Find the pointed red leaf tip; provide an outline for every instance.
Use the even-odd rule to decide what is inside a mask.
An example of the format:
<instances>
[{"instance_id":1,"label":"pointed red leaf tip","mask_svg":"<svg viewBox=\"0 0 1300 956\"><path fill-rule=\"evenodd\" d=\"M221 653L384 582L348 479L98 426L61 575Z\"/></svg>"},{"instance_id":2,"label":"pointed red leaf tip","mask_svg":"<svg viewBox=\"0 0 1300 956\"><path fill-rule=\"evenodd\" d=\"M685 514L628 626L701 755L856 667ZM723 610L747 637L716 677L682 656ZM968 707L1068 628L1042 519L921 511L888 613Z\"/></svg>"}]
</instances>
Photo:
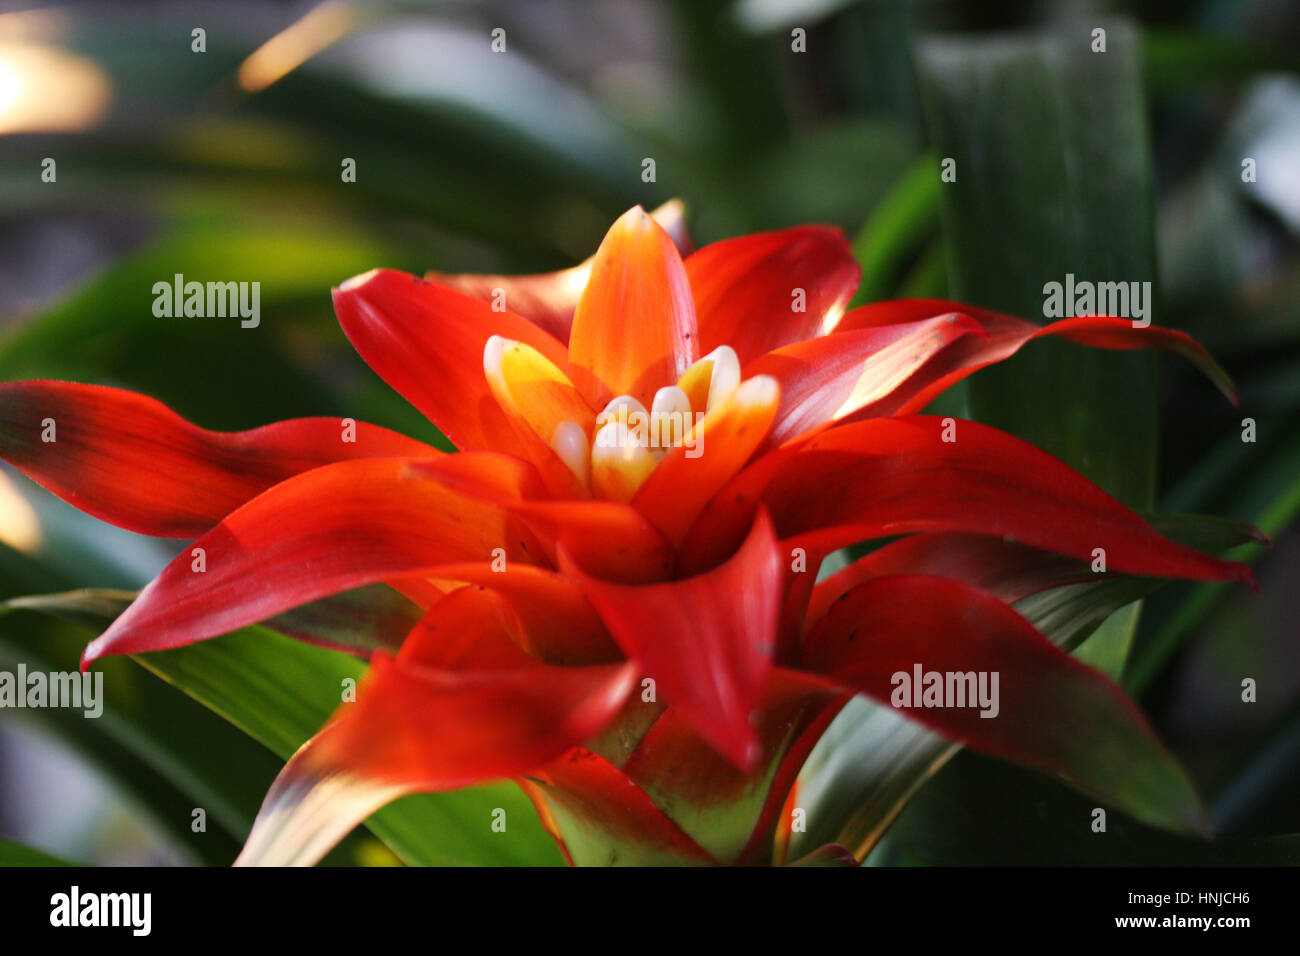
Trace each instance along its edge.
<instances>
[{"instance_id":1,"label":"pointed red leaf tip","mask_svg":"<svg viewBox=\"0 0 1300 956\"><path fill-rule=\"evenodd\" d=\"M862 414L885 415L919 411L934 397L980 368L1009 358L1031 340L1046 336L1058 336L1085 346L1110 350L1131 350L1154 348L1175 352L1197 366L1235 406L1238 393L1230 377L1205 348L1184 332L1155 326L1138 327L1130 320L1109 316L1084 316L1068 318L1042 326L1016 317L952 301L933 299L900 299L869 304L846 313L835 334L920 320L955 311L978 320L988 334L986 338L960 341L928 365L909 390L865 410Z\"/></svg>"},{"instance_id":2,"label":"pointed red leaf tip","mask_svg":"<svg viewBox=\"0 0 1300 956\"><path fill-rule=\"evenodd\" d=\"M103 655L164 650L223 634L325 596L379 581L417 574L431 567L450 562L491 560L494 548L504 548L509 562L529 563L529 544L536 553L540 546L509 512L505 504L535 490L535 472L523 461L489 452L466 452L431 460L377 459L332 464L288 479L239 508L170 563L100 637L89 643L83 655L83 666Z\"/></svg>"},{"instance_id":3,"label":"pointed red leaf tip","mask_svg":"<svg viewBox=\"0 0 1300 956\"><path fill-rule=\"evenodd\" d=\"M1104 549L1109 571L1195 580L1237 580L1250 584L1254 578L1247 566L1201 553L1173 542L1063 462L1019 439L985 425L930 416L904 416L843 424L758 460L719 493L688 536L682 551L708 554L745 533L750 514L757 505L769 510L780 537L809 550L841 547L871 537L919 532L948 531L1005 537L1026 545L1092 562L1095 548ZM952 421L950 440L944 440L945 422Z\"/></svg>"},{"instance_id":4,"label":"pointed red leaf tip","mask_svg":"<svg viewBox=\"0 0 1300 956\"><path fill-rule=\"evenodd\" d=\"M333 292L334 305L341 327L359 354L375 372L441 429L458 448L494 450L522 456L528 451L492 393L483 372L484 348L494 334L529 345L562 369L567 355L562 343L521 316L508 311L495 311L488 302L395 270L377 269L346 281Z\"/></svg>"},{"instance_id":5,"label":"pointed red leaf tip","mask_svg":"<svg viewBox=\"0 0 1300 956\"><path fill-rule=\"evenodd\" d=\"M709 244L687 258L685 264L695 301L703 355L722 345L732 346L743 364L775 349L820 336L834 326L857 287L862 272L839 228L805 225L783 230L746 235Z\"/></svg>"},{"instance_id":6,"label":"pointed red leaf tip","mask_svg":"<svg viewBox=\"0 0 1300 956\"><path fill-rule=\"evenodd\" d=\"M674 384L699 355L695 309L685 268L670 236L638 205L615 221L595 255L589 279L576 308L569 344L568 375L593 408L600 408L617 395L630 394L650 408L657 388Z\"/></svg>"},{"instance_id":7,"label":"pointed red leaf tip","mask_svg":"<svg viewBox=\"0 0 1300 956\"><path fill-rule=\"evenodd\" d=\"M872 579L845 595L811 631L805 644L805 666L879 701L902 709L908 716L978 750L1056 775L1147 823L1197 833L1209 832L1204 808L1183 768L1159 741L1143 716L1117 686L1055 646L1006 604L961 582L923 574Z\"/></svg>"},{"instance_id":8,"label":"pointed red leaf tip","mask_svg":"<svg viewBox=\"0 0 1300 956\"><path fill-rule=\"evenodd\" d=\"M53 381L24 381L0 384L0 457L64 500L99 519L134 532L161 537L193 538L203 534L236 508L277 483L302 472L341 460L392 456L435 457L442 453L418 441L379 427L336 417L288 420L243 432L214 432L196 426L152 398L122 389Z\"/></svg>"},{"instance_id":9,"label":"pointed red leaf tip","mask_svg":"<svg viewBox=\"0 0 1300 956\"><path fill-rule=\"evenodd\" d=\"M646 676L656 681L656 689L717 751L747 773L760 756L758 736L751 717L761 700L776 643L783 569L783 554L767 515L759 512L744 543L725 563L696 577L646 586L628 586L599 580L586 573L562 547L559 552L561 571L577 579L623 652L640 663Z\"/></svg>"}]
</instances>

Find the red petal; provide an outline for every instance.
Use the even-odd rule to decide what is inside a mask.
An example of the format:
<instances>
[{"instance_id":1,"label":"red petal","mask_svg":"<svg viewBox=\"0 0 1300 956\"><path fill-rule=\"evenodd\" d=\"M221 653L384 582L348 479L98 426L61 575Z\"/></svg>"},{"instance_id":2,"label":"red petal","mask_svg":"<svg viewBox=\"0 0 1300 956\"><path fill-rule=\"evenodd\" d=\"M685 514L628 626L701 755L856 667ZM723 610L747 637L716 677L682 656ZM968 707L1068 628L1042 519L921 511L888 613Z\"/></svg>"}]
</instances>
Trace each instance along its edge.
<instances>
[{"instance_id":1,"label":"red petal","mask_svg":"<svg viewBox=\"0 0 1300 956\"><path fill-rule=\"evenodd\" d=\"M520 663L512 668L459 672L393 664L382 652L374 659L370 677L359 687L357 703L341 712L340 719L316 737L314 769L345 769L420 792L456 789L482 780L522 773L538 766L598 731L619 708L636 678L630 664L572 668Z\"/></svg>"},{"instance_id":2,"label":"red petal","mask_svg":"<svg viewBox=\"0 0 1300 956\"><path fill-rule=\"evenodd\" d=\"M597 569L603 579L632 584L662 581L671 575L674 563L674 550L663 534L638 511L627 504L601 500L577 501L521 501L510 504L511 511L520 516L538 536L546 548L546 557L558 562L558 549L563 547L571 559L582 566Z\"/></svg>"},{"instance_id":3,"label":"red petal","mask_svg":"<svg viewBox=\"0 0 1300 956\"><path fill-rule=\"evenodd\" d=\"M835 602L862 583L873 578L901 574L922 574L946 577L963 582L1010 604L1049 588L1092 580L1097 577L1088 564L997 538L961 533L931 533L913 535L890 543L863 557L815 585L806 618L809 626L819 620Z\"/></svg>"},{"instance_id":4,"label":"red petal","mask_svg":"<svg viewBox=\"0 0 1300 956\"><path fill-rule=\"evenodd\" d=\"M1073 317L1041 326L1018 318L946 300L905 299L870 304L847 313L836 331L836 335L856 329L877 328L957 312L977 319L989 335L983 339L966 338L943 352L924 371L896 393L860 412L861 417L919 412L938 394L978 369L1012 356L1028 341L1043 336L1058 336L1082 345L1111 350L1131 350L1155 347L1175 352L1197 365L1235 405L1236 392L1228 376L1203 347L1183 332L1151 326L1138 328L1129 320L1104 316Z\"/></svg>"},{"instance_id":5,"label":"red petal","mask_svg":"<svg viewBox=\"0 0 1300 956\"><path fill-rule=\"evenodd\" d=\"M403 644L394 665L379 657L372 686L361 685L356 707L343 707L334 740L318 754L331 762L381 780L402 782L422 791L458 788L490 777L512 775L536 768L596 733L622 707L635 678L634 668L625 663L592 667L558 667L536 660L523 649L524 631L508 600L486 588L472 586L457 590L430 609ZM400 676L401 682L387 693L385 679Z\"/></svg>"},{"instance_id":6,"label":"red petal","mask_svg":"<svg viewBox=\"0 0 1300 956\"><path fill-rule=\"evenodd\" d=\"M405 642L396 661L378 653L354 703L342 705L332 722L293 757L269 792L239 863L310 863L375 808L401 794L456 789L487 779L517 775L541 766L599 730L620 709L636 677L631 664L583 668L557 668L529 658L510 638L517 626L505 601L485 590L465 589L447 597L430 611Z\"/></svg>"},{"instance_id":7,"label":"red petal","mask_svg":"<svg viewBox=\"0 0 1300 956\"><path fill-rule=\"evenodd\" d=\"M708 865L715 862L710 855L674 824L636 784L604 758L578 747L567 755L556 760L521 783L545 819L549 818L558 838L562 838L567 857L577 865Z\"/></svg>"},{"instance_id":8,"label":"red petal","mask_svg":"<svg viewBox=\"0 0 1300 956\"><path fill-rule=\"evenodd\" d=\"M974 422L954 421L954 441L943 441L946 420L925 415L845 424L759 460L720 492L688 537L683 551L697 561L716 560L746 527L755 507L767 508L782 539L800 536L786 544L822 551L869 538L923 531L958 531L1007 537L1024 544L1092 562L1095 548L1104 548L1108 570L1155 576L1254 582L1248 567L1204 555L1165 539L1142 519L1059 460L1010 435Z\"/></svg>"},{"instance_id":9,"label":"red petal","mask_svg":"<svg viewBox=\"0 0 1300 956\"><path fill-rule=\"evenodd\" d=\"M822 226L802 226L784 230L754 234L712 243L688 257L685 263L696 305L701 342L700 353L705 354L724 344L734 348L743 364L777 348L819 336L836 322L858 286L861 271L839 229ZM796 290L802 290L804 311L796 311Z\"/></svg>"},{"instance_id":10,"label":"red petal","mask_svg":"<svg viewBox=\"0 0 1300 956\"><path fill-rule=\"evenodd\" d=\"M194 426L154 399L122 389L51 381L0 383L0 456L58 496L93 516L135 532L162 537L191 538L203 534L230 512L273 485L303 471L346 459L398 456L431 457L441 454L429 446L379 427L358 422L346 428L344 419L315 418L284 421L249 431L228 433L210 431ZM49 425L55 441L43 441Z\"/></svg>"},{"instance_id":11,"label":"red petal","mask_svg":"<svg viewBox=\"0 0 1300 956\"><path fill-rule=\"evenodd\" d=\"M560 342L567 342L575 308L590 271L589 262L550 273L528 275L449 274L432 271L424 273L429 281L490 303L499 301L514 314L524 317Z\"/></svg>"},{"instance_id":12,"label":"red petal","mask_svg":"<svg viewBox=\"0 0 1300 956\"><path fill-rule=\"evenodd\" d=\"M761 513L746 541L725 564L693 578L643 586L618 585L590 578L562 549L561 570L576 578L626 655L641 662L645 674L656 681L657 692L680 712L714 748L742 769L749 770L760 753L751 718L762 697L774 649L780 608L783 558L769 521Z\"/></svg>"},{"instance_id":13,"label":"red petal","mask_svg":"<svg viewBox=\"0 0 1300 956\"><path fill-rule=\"evenodd\" d=\"M491 393L483 373L483 354L487 339L495 333L530 345L562 369L567 360L563 345L527 320L510 312L496 312L487 302L394 270L376 270L349 280L332 293L340 324L359 354L380 376L438 426L458 448L487 449L522 454L523 449L516 432Z\"/></svg>"},{"instance_id":14,"label":"red petal","mask_svg":"<svg viewBox=\"0 0 1300 956\"><path fill-rule=\"evenodd\" d=\"M427 570L429 575L489 588L507 599L523 626L522 644L531 655L549 663L564 665L607 663L621 658L620 652L608 634L602 622L575 582L552 571L519 562L510 562L503 565L496 563L476 563L439 565Z\"/></svg>"},{"instance_id":15,"label":"red petal","mask_svg":"<svg viewBox=\"0 0 1300 956\"><path fill-rule=\"evenodd\" d=\"M431 580L420 576L407 576L387 580L385 584L393 589L423 610L427 609L446 595L446 588Z\"/></svg>"},{"instance_id":16,"label":"red petal","mask_svg":"<svg viewBox=\"0 0 1300 956\"><path fill-rule=\"evenodd\" d=\"M418 573L432 566L453 561L490 561L498 547L507 560L527 563L527 534L501 504L531 490L536 476L524 462L486 452L453 454L437 460L381 459L338 463L308 472L281 483L234 512L163 570L106 632L86 647L83 664L109 653L137 653L174 647L222 634L324 596L378 581ZM195 550L202 549L206 570L195 571Z\"/></svg>"},{"instance_id":17,"label":"red petal","mask_svg":"<svg viewBox=\"0 0 1300 956\"><path fill-rule=\"evenodd\" d=\"M316 601L272 618L267 623L275 629L314 644L355 652L399 647L423 612L465 584L479 585L505 598L523 625L522 647L532 656L551 664L574 666L621 661L622 654L576 583L560 574L534 565L494 559L490 562L439 564L420 569L426 577L405 577ZM388 591L392 600L380 603L382 591ZM406 607L385 607L395 601Z\"/></svg>"},{"instance_id":18,"label":"red petal","mask_svg":"<svg viewBox=\"0 0 1300 956\"><path fill-rule=\"evenodd\" d=\"M974 319L954 313L931 319L839 333L791 345L763 356L745 368L744 376L767 374L779 382L781 402L767 445L772 447L876 405L909 381L926 363L956 340L973 333L983 336L983 328Z\"/></svg>"},{"instance_id":19,"label":"red petal","mask_svg":"<svg viewBox=\"0 0 1300 956\"><path fill-rule=\"evenodd\" d=\"M569 377L594 408L600 408L616 395L631 394L649 408L657 388L674 384L698 355L698 335L691 291L681 259L668 234L638 206L615 222L595 255L591 276L576 309L569 347Z\"/></svg>"},{"instance_id":20,"label":"red petal","mask_svg":"<svg viewBox=\"0 0 1300 956\"><path fill-rule=\"evenodd\" d=\"M1205 827L1202 807L1185 773L1158 741L1142 715L1114 684L1061 651L1007 605L960 582L929 576L899 576L869 580L835 605L811 633L806 644L806 666L880 701L898 707L914 719L979 750L1051 773L1090 793L1115 802L1144 821L1199 830ZM984 675L988 692L995 674L999 685L987 698L997 708L965 705L953 696L938 699L938 705L916 706L922 688L908 683L919 672Z\"/></svg>"},{"instance_id":21,"label":"red petal","mask_svg":"<svg viewBox=\"0 0 1300 956\"><path fill-rule=\"evenodd\" d=\"M576 307L590 274L593 258L577 266L545 274L511 276L499 275L426 273L426 279L489 302L495 301L503 292L505 308L526 318L561 342L567 343ZM682 202L673 199L648 214L665 229L682 255L686 255L690 248L690 240L685 228Z\"/></svg>"}]
</instances>

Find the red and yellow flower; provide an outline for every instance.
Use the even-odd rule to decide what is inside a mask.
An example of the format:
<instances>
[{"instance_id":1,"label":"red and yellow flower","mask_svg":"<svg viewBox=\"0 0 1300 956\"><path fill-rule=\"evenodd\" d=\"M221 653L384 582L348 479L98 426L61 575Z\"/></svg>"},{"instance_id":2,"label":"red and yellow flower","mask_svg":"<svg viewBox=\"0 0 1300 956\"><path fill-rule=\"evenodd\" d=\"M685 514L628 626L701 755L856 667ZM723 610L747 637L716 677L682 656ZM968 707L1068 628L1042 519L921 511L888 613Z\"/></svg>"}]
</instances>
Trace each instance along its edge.
<instances>
[{"instance_id":1,"label":"red and yellow flower","mask_svg":"<svg viewBox=\"0 0 1300 956\"><path fill-rule=\"evenodd\" d=\"M405 793L454 789L492 778L517 779L572 862L781 862L794 780L812 745L853 694L889 701L892 674L915 666L1001 673L1000 715L984 720L972 709L908 709L909 716L977 749L1049 772L1157 823L1196 828L1202 811L1184 775L1119 689L1044 639L1009 604L1063 581L1059 554L1078 561L1079 580L1100 547L1112 572L1205 580L1251 579L1247 568L1178 546L1059 460L981 424L917 414L942 389L1046 334L1105 349L1164 347L1187 355L1230 391L1218 366L1186 335L1107 317L1072 318L1044 327L970 306L931 300L886 301L845 312L860 273L839 231L814 225L717 242L687 255L677 205L647 214L637 207L618 219L591 261L556 274L529 277L413 275L376 269L334 290L339 323L363 359L461 449L451 455L375 426L309 418L230 435L201 430L145 396L96 386L37 381L0 385L0 455L60 496L101 519L144 534L196 539L86 651L84 661L201 641L341 592L381 583L399 592L423 614L410 633L377 626L340 649L373 654L358 696L292 758L270 792L242 858L249 862L313 862L371 811ZM815 574L828 553L870 538L897 538L821 582ZM56 420L57 442L40 441L44 420Z\"/></svg>"}]
</instances>

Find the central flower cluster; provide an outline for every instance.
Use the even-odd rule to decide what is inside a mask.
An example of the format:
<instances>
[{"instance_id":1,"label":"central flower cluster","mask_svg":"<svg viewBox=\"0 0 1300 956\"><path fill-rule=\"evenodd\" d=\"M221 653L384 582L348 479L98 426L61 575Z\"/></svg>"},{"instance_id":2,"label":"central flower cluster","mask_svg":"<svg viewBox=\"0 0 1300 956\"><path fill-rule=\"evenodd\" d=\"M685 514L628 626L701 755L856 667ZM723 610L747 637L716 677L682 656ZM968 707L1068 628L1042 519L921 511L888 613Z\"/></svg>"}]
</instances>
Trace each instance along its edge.
<instances>
[{"instance_id":1,"label":"central flower cluster","mask_svg":"<svg viewBox=\"0 0 1300 956\"><path fill-rule=\"evenodd\" d=\"M740 360L735 350L723 344L692 364L675 383L656 390L649 409L633 395L623 394L612 399L594 416L562 371L526 344L494 334L486 343L483 359L485 378L504 410L517 412L573 474L584 489L597 498L630 502L660 462L676 448L687 458L701 457L707 417L733 398L769 403L776 395L776 381L767 376L757 376L742 383ZM518 398L541 391L548 393L555 414L541 416L522 407Z\"/></svg>"}]
</instances>

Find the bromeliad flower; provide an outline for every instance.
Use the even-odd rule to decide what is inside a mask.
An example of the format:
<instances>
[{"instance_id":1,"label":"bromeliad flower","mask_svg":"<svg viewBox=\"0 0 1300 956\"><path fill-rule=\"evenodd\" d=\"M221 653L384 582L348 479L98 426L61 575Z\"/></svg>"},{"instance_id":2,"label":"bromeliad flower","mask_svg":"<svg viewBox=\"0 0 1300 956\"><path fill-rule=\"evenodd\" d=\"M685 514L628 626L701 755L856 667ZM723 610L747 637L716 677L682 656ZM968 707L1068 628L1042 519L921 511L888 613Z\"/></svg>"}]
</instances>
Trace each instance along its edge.
<instances>
[{"instance_id":1,"label":"bromeliad flower","mask_svg":"<svg viewBox=\"0 0 1300 956\"><path fill-rule=\"evenodd\" d=\"M380 269L345 282L333 295L340 323L360 355L462 449L450 455L370 425L313 418L231 435L199 430L148 398L107 388L40 381L0 386L0 453L46 487L95 516L144 534L197 538L84 653L87 663L107 654L150 652L206 639L342 592L400 591L422 614L412 630L401 614L374 618L351 639L307 632L304 637L372 656L359 694L289 761L265 801L242 861L311 863L376 808L405 793L454 789L496 777L517 779L571 862L781 862L793 781L812 746L845 702L857 693L888 702L955 741L1056 775L1157 825L1199 829L1202 810L1184 774L1119 689L1038 634L1009 604L1036 591L1086 577L1099 547L1112 573L1250 581L1248 569L1179 546L1058 460L989 426L916 414L945 387L1044 334L1111 350L1158 346L1185 354L1230 390L1217 366L1188 336L1107 317L1072 318L1043 327L981 309L928 299L884 302L845 312L860 273L838 231L814 225L717 242L684 257L678 206L649 215L636 207L618 220L588 263L550 276L413 276ZM894 698L894 675L919 670L1000 675L997 713ZM842 547L877 537L896 539L817 584L821 560ZM41 442L42 422L53 419L58 441Z\"/></svg>"}]
</instances>

